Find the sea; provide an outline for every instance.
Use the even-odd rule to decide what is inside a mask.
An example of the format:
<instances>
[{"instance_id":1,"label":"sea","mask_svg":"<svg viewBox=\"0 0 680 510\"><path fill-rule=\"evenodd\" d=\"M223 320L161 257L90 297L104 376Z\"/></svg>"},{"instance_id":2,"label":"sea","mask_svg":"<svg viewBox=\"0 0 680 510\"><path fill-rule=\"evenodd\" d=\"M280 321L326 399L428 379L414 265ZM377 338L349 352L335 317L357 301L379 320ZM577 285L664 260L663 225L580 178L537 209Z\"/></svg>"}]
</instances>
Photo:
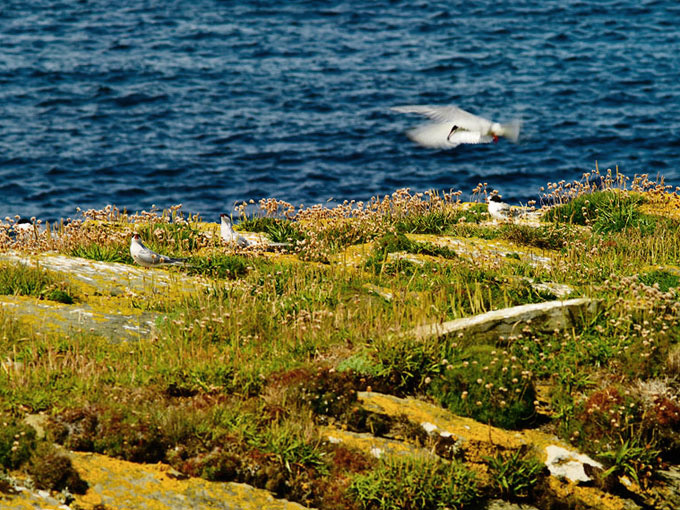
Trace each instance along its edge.
<instances>
[{"instance_id":1,"label":"sea","mask_svg":"<svg viewBox=\"0 0 680 510\"><path fill-rule=\"evenodd\" d=\"M0 218L17 215L48 220L78 217L77 209L99 209L111 204L131 212L180 205L210 222L242 200L276 198L298 206L366 199L409 187L412 192L460 190L465 200L480 182L499 191L510 204L539 200L548 182L577 180L594 168L663 177L667 185L680 186L680 4L677 0L409 1L374 0L348 1L295 0L278 2L217 0L0 0ZM454 105L496 121L522 120L520 142L460 146L452 150L432 150L415 145L404 134L421 119L391 111L390 107L409 104Z\"/></svg>"}]
</instances>

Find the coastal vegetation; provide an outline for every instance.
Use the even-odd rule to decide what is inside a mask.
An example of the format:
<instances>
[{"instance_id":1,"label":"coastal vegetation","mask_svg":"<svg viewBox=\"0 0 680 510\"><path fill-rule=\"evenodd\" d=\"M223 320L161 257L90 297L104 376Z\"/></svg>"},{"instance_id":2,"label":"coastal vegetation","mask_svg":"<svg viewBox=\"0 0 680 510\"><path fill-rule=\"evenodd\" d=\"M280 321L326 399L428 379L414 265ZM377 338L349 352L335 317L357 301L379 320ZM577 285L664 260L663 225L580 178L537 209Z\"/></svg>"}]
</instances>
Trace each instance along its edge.
<instances>
[{"instance_id":1,"label":"coastal vegetation","mask_svg":"<svg viewBox=\"0 0 680 510\"><path fill-rule=\"evenodd\" d=\"M4 260L0 267L0 294L13 297L13 307L31 299L67 306L84 302L112 307L120 313L155 312L154 329L134 340L118 341L89 329L52 330L42 327L47 318L19 318L8 305L0 310L0 463L7 471L32 474L41 488L78 493L87 490L87 473L77 473L53 444L137 462L165 462L184 475L219 481L242 481L307 506L322 508L472 508L492 496L544 505L555 495L537 452L531 448L476 452L472 446L441 451L438 438L407 417L377 412L361 404L360 391L416 397L478 422L508 430L535 429L550 433L603 463L598 477L602 490L654 504L662 487L658 472L676 464L680 455L680 347L679 302L680 196L661 181L593 171L577 182L549 184L529 221L490 222L483 199L491 193L483 183L475 190L473 204L460 202L460 192L397 193L363 202L301 208L273 199L238 206L239 227L288 245L274 253L258 247L241 250L221 244L218 227L180 209L131 214L113 207L82 212L82 218L47 227L37 222L21 231L10 217L0 227L2 253L47 253L132 265L128 239L137 231L152 250L188 259L186 266L167 270L178 284L144 291L108 292L63 273ZM597 300L600 311L563 330L545 331L528 322L514 334L481 341L463 334L419 337L414 329L504 308L560 298L569 295ZM356 445L328 441L327 427L402 441L436 454L377 457ZM24 417L40 413L47 417L45 437L37 437ZM192 281L189 292L180 282Z\"/></svg>"}]
</instances>

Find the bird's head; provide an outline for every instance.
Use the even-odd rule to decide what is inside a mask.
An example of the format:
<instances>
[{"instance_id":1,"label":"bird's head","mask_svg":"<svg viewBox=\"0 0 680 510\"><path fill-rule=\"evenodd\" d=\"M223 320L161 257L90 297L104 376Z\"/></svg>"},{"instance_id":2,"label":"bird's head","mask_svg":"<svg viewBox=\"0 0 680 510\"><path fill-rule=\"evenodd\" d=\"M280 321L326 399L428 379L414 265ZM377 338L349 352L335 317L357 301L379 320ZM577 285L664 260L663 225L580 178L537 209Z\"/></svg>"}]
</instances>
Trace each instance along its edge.
<instances>
[{"instance_id":1,"label":"bird's head","mask_svg":"<svg viewBox=\"0 0 680 510\"><path fill-rule=\"evenodd\" d=\"M498 142L499 136L504 136L505 132L503 127L500 123L494 122L493 122L489 131L489 133L493 138L494 143Z\"/></svg>"},{"instance_id":2,"label":"bird's head","mask_svg":"<svg viewBox=\"0 0 680 510\"><path fill-rule=\"evenodd\" d=\"M134 241L138 241L138 243L141 239L140 235L136 233L132 236L132 238Z\"/></svg>"},{"instance_id":3,"label":"bird's head","mask_svg":"<svg viewBox=\"0 0 680 510\"><path fill-rule=\"evenodd\" d=\"M500 203L502 202L501 197L498 195L494 195L489 198L489 202L493 202Z\"/></svg>"},{"instance_id":4,"label":"bird's head","mask_svg":"<svg viewBox=\"0 0 680 510\"><path fill-rule=\"evenodd\" d=\"M223 213L221 215L220 213L221 222L231 224L231 219L228 214Z\"/></svg>"}]
</instances>

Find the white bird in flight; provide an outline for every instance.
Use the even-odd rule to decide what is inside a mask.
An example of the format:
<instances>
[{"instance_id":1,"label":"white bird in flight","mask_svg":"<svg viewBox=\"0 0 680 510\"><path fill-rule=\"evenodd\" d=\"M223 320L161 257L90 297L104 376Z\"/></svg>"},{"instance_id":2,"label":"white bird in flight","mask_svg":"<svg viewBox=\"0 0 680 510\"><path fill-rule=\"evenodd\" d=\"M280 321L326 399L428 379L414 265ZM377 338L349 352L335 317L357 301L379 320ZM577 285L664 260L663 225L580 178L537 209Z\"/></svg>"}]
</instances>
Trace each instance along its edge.
<instances>
[{"instance_id":1,"label":"white bird in flight","mask_svg":"<svg viewBox=\"0 0 680 510\"><path fill-rule=\"evenodd\" d=\"M185 263L184 259L173 258L156 253L145 246L142 242L139 234L134 234L131 239L130 248L130 252L131 256L136 263L144 267L151 267L161 265L175 265Z\"/></svg>"},{"instance_id":2,"label":"white bird in flight","mask_svg":"<svg viewBox=\"0 0 680 510\"><path fill-rule=\"evenodd\" d=\"M235 231L232 224L231 219L228 214L220 214L221 221L220 230L220 234L223 241L228 244L233 244L239 247L245 247L252 246L254 243Z\"/></svg>"},{"instance_id":3,"label":"white bird in flight","mask_svg":"<svg viewBox=\"0 0 680 510\"><path fill-rule=\"evenodd\" d=\"M407 136L413 141L425 147L431 148L448 149L456 147L461 144L475 144L496 142L500 136L517 143L520 130L520 121L514 121L504 124L488 120L463 110L455 106L408 105L393 107L392 110L401 113L413 113L422 115L429 118L432 122L418 126L407 131Z\"/></svg>"}]
</instances>

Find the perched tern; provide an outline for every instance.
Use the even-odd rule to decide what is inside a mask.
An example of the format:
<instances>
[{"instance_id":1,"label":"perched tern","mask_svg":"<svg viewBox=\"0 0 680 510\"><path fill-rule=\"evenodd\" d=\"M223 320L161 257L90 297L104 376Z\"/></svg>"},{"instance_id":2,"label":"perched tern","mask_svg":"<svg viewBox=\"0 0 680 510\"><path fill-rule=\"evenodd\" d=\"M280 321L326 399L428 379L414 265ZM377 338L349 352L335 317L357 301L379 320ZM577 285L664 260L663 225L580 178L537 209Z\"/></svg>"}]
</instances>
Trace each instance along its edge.
<instances>
[{"instance_id":1,"label":"perched tern","mask_svg":"<svg viewBox=\"0 0 680 510\"><path fill-rule=\"evenodd\" d=\"M407 136L413 141L425 147L444 149L454 148L461 144L475 144L495 142L502 136L516 143L519 137L520 121L515 121L505 124L491 121L463 110L455 106L408 105L393 107L392 110L401 113L410 113L419 114L429 118L432 122L416 127L407 131Z\"/></svg>"},{"instance_id":2,"label":"perched tern","mask_svg":"<svg viewBox=\"0 0 680 510\"><path fill-rule=\"evenodd\" d=\"M231 219L228 214L220 214L221 221L220 230L220 234L223 241L228 244L232 244L243 248L254 245L254 243L235 231L232 224Z\"/></svg>"},{"instance_id":3,"label":"perched tern","mask_svg":"<svg viewBox=\"0 0 680 510\"><path fill-rule=\"evenodd\" d=\"M159 265L175 265L185 263L184 259L178 259L158 254L145 246L142 242L139 234L133 234L130 245L130 253L134 261L138 264L144 267L151 267Z\"/></svg>"},{"instance_id":4,"label":"perched tern","mask_svg":"<svg viewBox=\"0 0 680 510\"><path fill-rule=\"evenodd\" d=\"M501 198L497 195L494 195L489 198L488 203L488 211L491 217L498 220L506 220L513 216L514 216L509 204L502 202Z\"/></svg>"}]
</instances>

